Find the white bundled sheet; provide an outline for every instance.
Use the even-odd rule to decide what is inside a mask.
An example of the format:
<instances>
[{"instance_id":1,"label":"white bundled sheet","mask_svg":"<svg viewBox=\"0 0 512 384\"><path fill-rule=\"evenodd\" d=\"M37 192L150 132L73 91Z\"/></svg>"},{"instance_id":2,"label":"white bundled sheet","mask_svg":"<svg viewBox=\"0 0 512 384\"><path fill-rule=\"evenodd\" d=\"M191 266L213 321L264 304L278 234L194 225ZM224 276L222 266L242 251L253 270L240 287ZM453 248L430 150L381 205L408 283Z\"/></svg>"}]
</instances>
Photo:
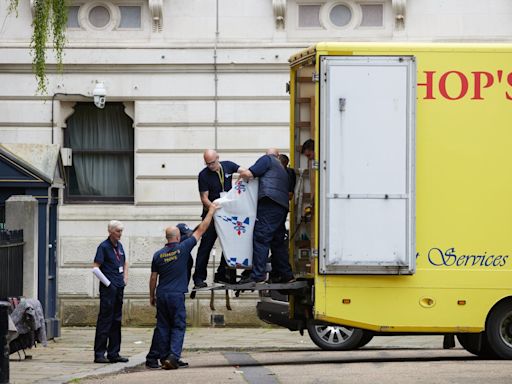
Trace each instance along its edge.
<instances>
[{"instance_id":1,"label":"white bundled sheet","mask_svg":"<svg viewBox=\"0 0 512 384\"><path fill-rule=\"evenodd\" d=\"M218 235L227 264L231 267L244 268L252 268L253 240L253 234L256 217L258 194L258 181L257 179L246 182L240 178L226 195L216 200L220 207L216 212L214 216L215 227Z\"/></svg>"}]
</instances>

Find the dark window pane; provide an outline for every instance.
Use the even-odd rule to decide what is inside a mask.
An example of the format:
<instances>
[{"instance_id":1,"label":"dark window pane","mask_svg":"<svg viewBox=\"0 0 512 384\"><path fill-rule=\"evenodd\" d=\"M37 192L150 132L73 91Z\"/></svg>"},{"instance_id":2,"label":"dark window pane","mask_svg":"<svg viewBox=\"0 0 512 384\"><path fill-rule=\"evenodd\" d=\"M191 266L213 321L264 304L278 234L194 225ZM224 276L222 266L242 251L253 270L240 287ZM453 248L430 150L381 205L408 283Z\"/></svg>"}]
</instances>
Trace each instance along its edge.
<instances>
[{"instance_id":1,"label":"dark window pane","mask_svg":"<svg viewBox=\"0 0 512 384\"><path fill-rule=\"evenodd\" d=\"M107 103L104 109L99 109L91 103L77 103L74 114L67 120L66 139L66 145L73 149L73 166L68 168L68 181L67 196L69 201L75 198L82 200L106 200L133 201L134 182L133 178L134 168L134 143L133 122L124 112L124 107L122 103Z\"/></svg>"}]
</instances>

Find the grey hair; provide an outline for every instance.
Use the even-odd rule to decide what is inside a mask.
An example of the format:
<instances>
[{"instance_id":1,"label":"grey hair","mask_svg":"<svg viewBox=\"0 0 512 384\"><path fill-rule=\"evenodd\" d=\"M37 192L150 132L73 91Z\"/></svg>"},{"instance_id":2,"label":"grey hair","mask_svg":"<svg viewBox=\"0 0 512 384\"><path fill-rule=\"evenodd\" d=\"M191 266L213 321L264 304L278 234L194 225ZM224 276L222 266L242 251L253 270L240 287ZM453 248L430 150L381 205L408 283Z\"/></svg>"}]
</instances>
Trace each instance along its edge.
<instances>
[{"instance_id":1,"label":"grey hair","mask_svg":"<svg viewBox=\"0 0 512 384\"><path fill-rule=\"evenodd\" d=\"M111 220L108 225L108 231L112 231L116 229L119 229L124 230L124 226L122 222L117 220Z\"/></svg>"}]
</instances>

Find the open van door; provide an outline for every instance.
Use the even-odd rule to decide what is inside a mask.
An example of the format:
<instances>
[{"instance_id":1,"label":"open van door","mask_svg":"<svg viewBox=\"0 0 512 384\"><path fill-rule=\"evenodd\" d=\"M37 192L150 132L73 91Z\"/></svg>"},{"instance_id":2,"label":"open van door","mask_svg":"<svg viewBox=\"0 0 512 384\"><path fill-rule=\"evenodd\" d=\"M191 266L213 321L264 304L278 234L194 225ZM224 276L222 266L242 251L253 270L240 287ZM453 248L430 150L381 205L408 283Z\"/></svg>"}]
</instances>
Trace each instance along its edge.
<instances>
[{"instance_id":1,"label":"open van door","mask_svg":"<svg viewBox=\"0 0 512 384\"><path fill-rule=\"evenodd\" d=\"M350 56L330 56L321 58L320 91L320 140L319 144L320 194L318 200L320 213L319 226L319 272L323 274L413 274L415 270L415 127L416 67L414 57L406 56L395 57L383 56L358 57Z\"/></svg>"}]
</instances>

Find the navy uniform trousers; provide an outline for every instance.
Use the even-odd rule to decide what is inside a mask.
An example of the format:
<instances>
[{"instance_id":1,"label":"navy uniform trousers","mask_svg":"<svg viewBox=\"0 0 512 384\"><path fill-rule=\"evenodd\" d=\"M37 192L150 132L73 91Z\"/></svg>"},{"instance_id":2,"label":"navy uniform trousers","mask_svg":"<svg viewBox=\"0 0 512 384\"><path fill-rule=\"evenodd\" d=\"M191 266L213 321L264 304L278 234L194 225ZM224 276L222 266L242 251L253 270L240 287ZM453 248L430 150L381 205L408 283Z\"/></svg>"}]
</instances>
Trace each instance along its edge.
<instances>
[{"instance_id":1,"label":"navy uniform trousers","mask_svg":"<svg viewBox=\"0 0 512 384\"><path fill-rule=\"evenodd\" d=\"M264 280L266 275L266 264L270 248L272 248L272 263L273 273L280 276L284 279L289 279L293 278L293 273L290 266L288 258L288 247L285 230L285 224L288 212L287 209L270 199L265 197L258 201L257 216L253 234L253 271L251 276L253 280L258 281Z\"/></svg>"},{"instance_id":2,"label":"navy uniform trousers","mask_svg":"<svg viewBox=\"0 0 512 384\"><path fill-rule=\"evenodd\" d=\"M215 226L213 220L212 220L211 224L201 238L201 241L197 252L196 261L195 271L193 277L194 283L197 283L205 281L207 276L207 267L211 251L213 247L218 236L216 232ZM218 275L224 277L226 274L226 269L227 264L222 254L217 272Z\"/></svg>"},{"instance_id":3,"label":"navy uniform trousers","mask_svg":"<svg viewBox=\"0 0 512 384\"><path fill-rule=\"evenodd\" d=\"M185 297L184 293L157 293L157 325L153 337L153 341L158 347L158 357L162 360L170 357L179 360L181 356L186 328L186 320ZM152 354L157 351L150 351L146 359L157 358Z\"/></svg>"},{"instance_id":4,"label":"navy uniform trousers","mask_svg":"<svg viewBox=\"0 0 512 384\"><path fill-rule=\"evenodd\" d=\"M97 321L94 348L95 358L103 357L107 351L107 358L111 359L119 356L121 341L121 328L124 287L116 287L111 283L107 288L104 284L100 283L100 309Z\"/></svg>"}]
</instances>

